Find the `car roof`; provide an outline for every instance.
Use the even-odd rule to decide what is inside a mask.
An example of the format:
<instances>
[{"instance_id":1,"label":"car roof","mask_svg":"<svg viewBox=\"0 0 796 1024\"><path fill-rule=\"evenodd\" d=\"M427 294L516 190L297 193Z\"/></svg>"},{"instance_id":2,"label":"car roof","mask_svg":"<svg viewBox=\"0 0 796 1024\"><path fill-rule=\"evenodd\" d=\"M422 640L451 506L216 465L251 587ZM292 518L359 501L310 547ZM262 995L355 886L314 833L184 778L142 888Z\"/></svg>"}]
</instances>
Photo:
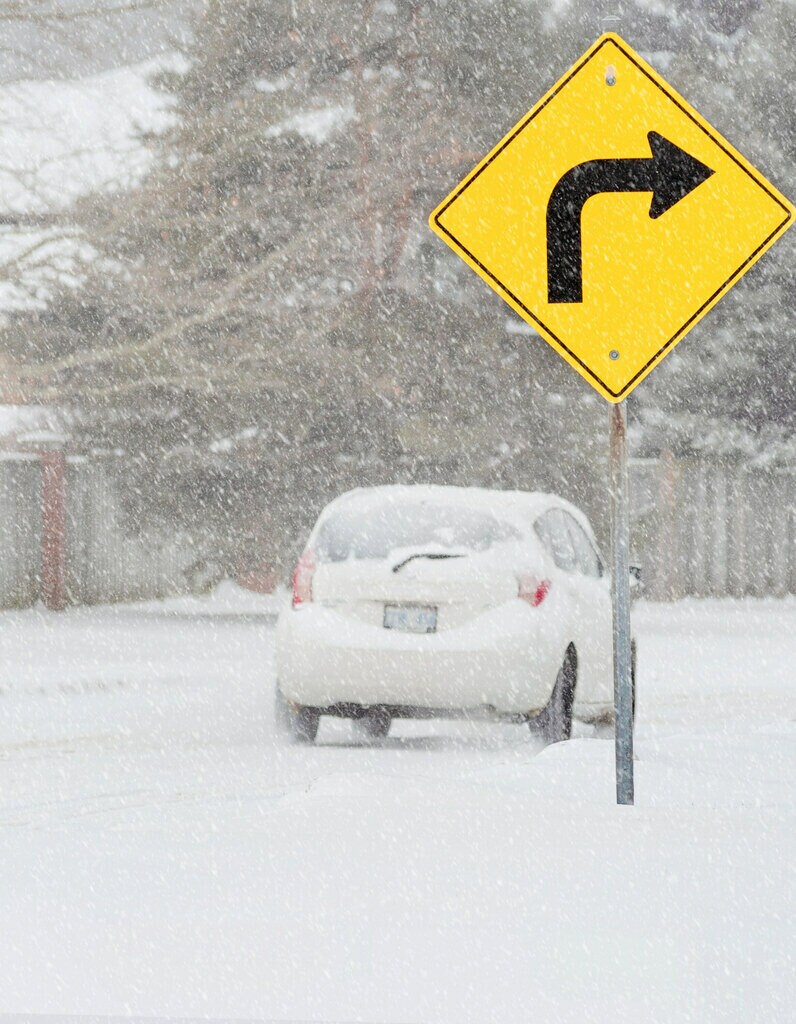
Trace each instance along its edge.
<instances>
[{"instance_id":1,"label":"car roof","mask_svg":"<svg viewBox=\"0 0 796 1024\"><path fill-rule=\"evenodd\" d=\"M397 504L423 502L432 504L459 505L464 508L476 509L514 519L520 517L525 524L552 508L562 508L569 512L592 534L591 527L586 516L574 505L557 495L538 491L534 492L445 485L409 485L395 484L357 488L343 493L326 506L319 518L318 524L336 511L345 508L357 508L365 512L370 508L379 508L386 502Z\"/></svg>"}]
</instances>

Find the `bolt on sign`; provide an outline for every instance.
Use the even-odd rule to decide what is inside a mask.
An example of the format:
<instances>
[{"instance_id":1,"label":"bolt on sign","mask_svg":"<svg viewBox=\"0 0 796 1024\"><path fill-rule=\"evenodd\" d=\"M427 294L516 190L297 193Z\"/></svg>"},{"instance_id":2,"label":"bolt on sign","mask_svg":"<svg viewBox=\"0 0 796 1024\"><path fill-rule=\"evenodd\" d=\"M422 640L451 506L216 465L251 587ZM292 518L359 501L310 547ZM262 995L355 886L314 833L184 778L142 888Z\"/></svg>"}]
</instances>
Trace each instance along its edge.
<instances>
[{"instance_id":1,"label":"bolt on sign","mask_svg":"<svg viewBox=\"0 0 796 1024\"><path fill-rule=\"evenodd\" d=\"M623 40L610 32L602 37L462 181L430 216L430 227L563 356L608 402L621 402L794 221L794 207Z\"/></svg>"}]
</instances>

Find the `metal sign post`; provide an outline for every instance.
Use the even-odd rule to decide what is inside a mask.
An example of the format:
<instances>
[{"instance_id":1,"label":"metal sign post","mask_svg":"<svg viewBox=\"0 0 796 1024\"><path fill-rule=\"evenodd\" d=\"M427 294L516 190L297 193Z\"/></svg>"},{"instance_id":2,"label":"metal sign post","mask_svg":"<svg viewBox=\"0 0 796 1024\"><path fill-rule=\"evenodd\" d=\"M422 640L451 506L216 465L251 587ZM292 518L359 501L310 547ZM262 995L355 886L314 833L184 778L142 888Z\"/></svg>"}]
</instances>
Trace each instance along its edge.
<instances>
[{"instance_id":1,"label":"metal sign post","mask_svg":"<svg viewBox=\"0 0 796 1024\"><path fill-rule=\"evenodd\" d=\"M625 402L612 405L610 412L610 470L612 513L612 550L613 566L612 589L613 631L613 656L616 780L617 804L632 805L634 801L633 743L633 706L631 658L628 482Z\"/></svg>"}]
</instances>

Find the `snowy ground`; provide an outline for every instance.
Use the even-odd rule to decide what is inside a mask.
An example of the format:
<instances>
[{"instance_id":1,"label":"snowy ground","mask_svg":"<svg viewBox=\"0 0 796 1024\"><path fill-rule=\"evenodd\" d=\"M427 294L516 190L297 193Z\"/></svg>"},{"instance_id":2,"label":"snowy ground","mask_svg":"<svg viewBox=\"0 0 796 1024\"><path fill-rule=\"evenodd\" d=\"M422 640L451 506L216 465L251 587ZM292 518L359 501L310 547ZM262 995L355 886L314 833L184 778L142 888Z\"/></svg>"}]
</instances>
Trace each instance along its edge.
<instances>
[{"instance_id":1,"label":"snowy ground","mask_svg":"<svg viewBox=\"0 0 796 1024\"><path fill-rule=\"evenodd\" d=\"M316 749L281 748L272 733L272 604L228 593L201 605L0 614L0 1012L410 1022L744 1022L788 1022L794 1020L794 869L796 854L796 602L685 602L674 607L641 605L636 614L640 663L636 807L614 806L611 737L583 726L574 741L544 749L519 727L403 723L382 746L356 747L344 723L324 723Z\"/></svg>"}]
</instances>

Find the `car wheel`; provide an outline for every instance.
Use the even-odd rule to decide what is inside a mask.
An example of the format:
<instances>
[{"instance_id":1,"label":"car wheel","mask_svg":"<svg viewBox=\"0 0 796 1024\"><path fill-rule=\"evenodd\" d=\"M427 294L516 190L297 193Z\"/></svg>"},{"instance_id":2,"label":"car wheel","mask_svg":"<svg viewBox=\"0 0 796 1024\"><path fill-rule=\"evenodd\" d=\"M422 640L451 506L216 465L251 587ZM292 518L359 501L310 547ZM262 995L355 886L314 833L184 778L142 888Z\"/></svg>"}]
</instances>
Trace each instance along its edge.
<instances>
[{"instance_id":1,"label":"car wheel","mask_svg":"<svg viewBox=\"0 0 796 1024\"><path fill-rule=\"evenodd\" d=\"M317 708L304 706L287 700L277 685L276 694L276 705L275 714L277 729L280 735L290 742L295 743L313 743L317 735L320 719L320 713Z\"/></svg>"},{"instance_id":2,"label":"car wheel","mask_svg":"<svg viewBox=\"0 0 796 1024\"><path fill-rule=\"evenodd\" d=\"M362 717L351 719L352 729L355 737L365 741L372 741L386 738L391 726L392 718L388 711L381 709L374 709L365 713Z\"/></svg>"},{"instance_id":3,"label":"car wheel","mask_svg":"<svg viewBox=\"0 0 796 1024\"><path fill-rule=\"evenodd\" d=\"M577 678L577 654L571 645L567 650L563 663L558 672L550 699L540 714L530 720L531 730L542 737L548 744L568 740L571 735L575 690Z\"/></svg>"}]
</instances>

